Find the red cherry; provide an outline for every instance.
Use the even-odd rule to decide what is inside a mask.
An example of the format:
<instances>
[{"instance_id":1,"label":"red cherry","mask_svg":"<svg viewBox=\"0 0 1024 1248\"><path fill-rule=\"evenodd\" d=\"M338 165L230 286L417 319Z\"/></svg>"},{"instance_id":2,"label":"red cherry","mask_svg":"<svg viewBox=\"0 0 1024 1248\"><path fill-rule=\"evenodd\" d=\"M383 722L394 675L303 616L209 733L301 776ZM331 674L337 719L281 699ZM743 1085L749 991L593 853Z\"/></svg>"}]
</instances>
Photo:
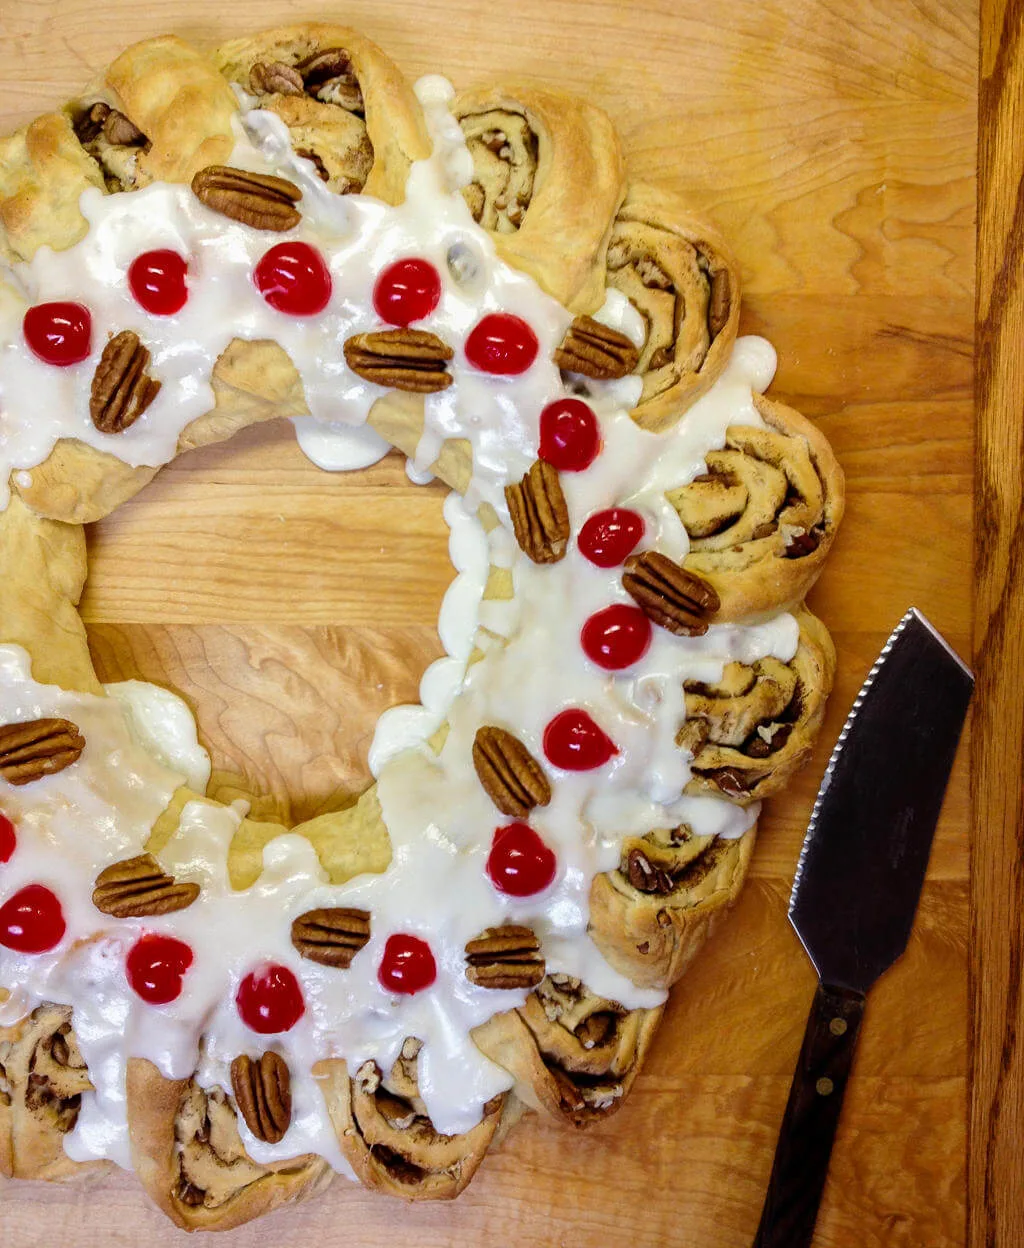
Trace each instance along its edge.
<instances>
[{"instance_id":1,"label":"red cherry","mask_svg":"<svg viewBox=\"0 0 1024 1248\"><path fill-rule=\"evenodd\" d=\"M436 979L437 969L434 957L428 944L415 936L401 933L388 937L378 972L378 980L386 990L407 995L412 995L429 987Z\"/></svg>"},{"instance_id":2,"label":"red cherry","mask_svg":"<svg viewBox=\"0 0 1024 1248\"><path fill-rule=\"evenodd\" d=\"M523 373L533 364L539 349L538 340L529 325L519 317L508 313L492 313L483 316L468 336L465 346L465 354L468 361L479 370L496 375L517 375Z\"/></svg>"},{"instance_id":3,"label":"red cherry","mask_svg":"<svg viewBox=\"0 0 1024 1248\"><path fill-rule=\"evenodd\" d=\"M390 324L403 327L426 317L436 308L441 296L441 280L438 271L426 260L414 257L397 260L383 270L376 282L373 296L374 308L381 319Z\"/></svg>"},{"instance_id":4,"label":"red cherry","mask_svg":"<svg viewBox=\"0 0 1024 1248\"><path fill-rule=\"evenodd\" d=\"M598 422L595 414L588 404L577 398L566 398L549 403L541 412L539 456L560 471L580 471L588 468L600 451L602 445Z\"/></svg>"},{"instance_id":5,"label":"red cherry","mask_svg":"<svg viewBox=\"0 0 1024 1248\"><path fill-rule=\"evenodd\" d=\"M236 1003L240 1016L249 1028L260 1034L285 1032L293 1028L305 1012L305 1006L301 988L293 972L286 967L275 964L267 964L246 976L242 982L236 995Z\"/></svg>"},{"instance_id":6,"label":"red cherry","mask_svg":"<svg viewBox=\"0 0 1024 1248\"><path fill-rule=\"evenodd\" d=\"M644 612L637 607L616 603L596 613L587 620L581 631L581 644L586 654L595 664L609 671L616 671L629 667L645 654L650 644L652 633L651 622Z\"/></svg>"},{"instance_id":7,"label":"red cherry","mask_svg":"<svg viewBox=\"0 0 1024 1248\"><path fill-rule=\"evenodd\" d=\"M126 959L126 968L129 984L140 998L152 1005L164 1005L174 1000L181 994L183 976L193 963L194 957L192 949L182 941L161 934L147 934L140 938L130 950Z\"/></svg>"},{"instance_id":8,"label":"red cherry","mask_svg":"<svg viewBox=\"0 0 1024 1248\"><path fill-rule=\"evenodd\" d=\"M188 266L186 260L177 252L167 249L157 249L140 254L131 264L128 271L129 285L136 300L143 309L155 315L166 316L178 312L184 305L188 297L186 278Z\"/></svg>"},{"instance_id":9,"label":"red cherry","mask_svg":"<svg viewBox=\"0 0 1024 1248\"><path fill-rule=\"evenodd\" d=\"M0 909L0 944L19 953L42 953L55 947L65 935L66 925L59 900L51 890L39 884L32 884L23 888L10 897Z\"/></svg>"},{"instance_id":10,"label":"red cherry","mask_svg":"<svg viewBox=\"0 0 1024 1248\"><path fill-rule=\"evenodd\" d=\"M270 306L281 312L296 316L311 316L323 311L330 299L332 290L331 275L321 254L309 244L299 241L290 241L273 246L261 258L254 271L254 283Z\"/></svg>"},{"instance_id":11,"label":"red cherry","mask_svg":"<svg viewBox=\"0 0 1024 1248\"><path fill-rule=\"evenodd\" d=\"M23 332L27 345L40 359L49 364L62 367L73 365L88 357L91 347L91 314L85 306L74 302L57 301L41 304L28 309L23 320Z\"/></svg>"},{"instance_id":12,"label":"red cherry","mask_svg":"<svg viewBox=\"0 0 1024 1248\"><path fill-rule=\"evenodd\" d=\"M589 561L602 568L608 568L621 565L633 550L644 534L645 526L643 518L637 512L624 508L613 508L590 515L579 533L578 546L581 552Z\"/></svg>"},{"instance_id":13,"label":"red cherry","mask_svg":"<svg viewBox=\"0 0 1024 1248\"><path fill-rule=\"evenodd\" d=\"M0 863L6 863L11 859L15 851L17 842L14 823L0 812Z\"/></svg>"},{"instance_id":14,"label":"red cherry","mask_svg":"<svg viewBox=\"0 0 1024 1248\"><path fill-rule=\"evenodd\" d=\"M582 771L597 768L619 753L618 747L595 722L588 713L578 708L570 708L556 715L546 727L543 738L543 750L550 763L564 770Z\"/></svg>"},{"instance_id":15,"label":"red cherry","mask_svg":"<svg viewBox=\"0 0 1024 1248\"><path fill-rule=\"evenodd\" d=\"M495 829L491 850L486 865L487 874L498 891L510 896L523 897L539 893L551 883L556 873L557 861L554 853L531 827L521 822L515 822Z\"/></svg>"}]
</instances>

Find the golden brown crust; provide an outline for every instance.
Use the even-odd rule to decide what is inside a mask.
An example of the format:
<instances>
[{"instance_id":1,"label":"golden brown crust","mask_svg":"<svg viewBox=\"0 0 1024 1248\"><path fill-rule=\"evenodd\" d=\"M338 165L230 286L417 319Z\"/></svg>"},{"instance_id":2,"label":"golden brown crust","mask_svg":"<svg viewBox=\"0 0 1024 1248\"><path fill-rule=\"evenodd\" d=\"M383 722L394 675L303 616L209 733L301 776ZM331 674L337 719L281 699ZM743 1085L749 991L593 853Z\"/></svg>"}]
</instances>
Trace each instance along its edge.
<instances>
[{"instance_id":1,"label":"golden brown crust","mask_svg":"<svg viewBox=\"0 0 1024 1248\"><path fill-rule=\"evenodd\" d=\"M47 1003L13 1026L0 1029L0 1173L12 1178L63 1181L109 1167L104 1163L80 1164L69 1159L63 1149L64 1136L75 1127L83 1093L93 1088L71 1027L71 1008Z\"/></svg>"},{"instance_id":2,"label":"golden brown crust","mask_svg":"<svg viewBox=\"0 0 1024 1248\"><path fill-rule=\"evenodd\" d=\"M342 187L337 184L358 157L358 126L353 126L352 114L338 105L309 98L271 93L259 97L264 106L273 108L292 130L294 146L320 156L338 189L358 189L392 204L402 203L411 162L428 157L431 149L418 101L399 70L374 43L350 28L320 23L306 23L278 28L223 44L213 58L224 77L251 90L250 76L254 64L279 62L291 67L320 50L342 48L348 53L362 96L362 112L372 160L364 184Z\"/></svg>"},{"instance_id":3,"label":"golden brown crust","mask_svg":"<svg viewBox=\"0 0 1024 1248\"><path fill-rule=\"evenodd\" d=\"M608 252L607 284L628 297L643 317L648 332L636 371L644 377L642 397L632 414L639 424L655 433L672 426L694 402L712 386L727 362L738 330L740 306L739 269L721 238L705 223L693 216L682 202L665 190L633 182L613 224Z\"/></svg>"},{"instance_id":4,"label":"golden brown crust","mask_svg":"<svg viewBox=\"0 0 1024 1248\"><path fill-rule=\"evenodd\" d=\"M514 1076L516 1097L554 1120L585 1128L611 1115L619 1108L639 1072L662 1016L663 1007L628 1011L618 1004L594 995L578 978L550 973L521 1009L498 1014L473 1032L473 1038L480 1050Z\"/></svg>"},{"instance_id":5,"label":"golden brown crust","mask_svg":"<svg viewBox=\"0 0 1024 1248\"><path fill-rule=\"evenodd\" d=\"M753 848L757 827L752 827L741 838L696 837L687 829L651 833L645 838L630 838L624 843L621 869L594 877L590 895L590 936L611 965L640 987L666 988L677 982L733 905L743 885ZM645 887L639 888L629 881L631 876Z\"/></svg>"},{"instance_id":6,"label":"golden brown crust","mask_svg":"<svg viewBox=\"0 0 1024 1248\"><path fill-rule=\"evenodd\" d=\"M708 473L668 495L692 537L684 567L709 581L720 597L717 621L736 621L792 609L805 598L821 571L843 515L845 494L844 475L828 442L819 429L795 410L761 395L754 395L754 405L768 429L734 425L727 430L725 451L708 453Z\"/></svg>"},{"instance_id":7,"label":"golden brown crust","mask_svg":"<svg viewBox=\"0 0 1024 1248\"><path fill-rule=\"evenodd\" d=\"M617 133L606 113L574 97L515 84L503 84L462 92L453 100L452 110L475 146L478 194L470 189L467 199L479 220L489 195L486 220L498 225L493 203L504 193L514 194L520 186L526 193L519 225L508 222L507 207L500 211L502 226L490 232L501 258L530 275L542 288L574 312L593 313L605 298L605 258L612 221L625 192L625 173ZM512 187L497 187L492 154L481 138L504 124L503 115L532 135L534 169L528 188L522 178ZM519 144L520 151L529 160L528 144Z\"/></svg>"},{"instance_id":8,"label":"golden brown crust","mask_svg":"<svg viewBox=\"0 0 1024 1248\"><path fill-rule=\"evenodd\" d=\"M687 716L676 741L693 754L692 775L686 793L725 796L743 806L774 795L786 787L794 774L808 761L822 723L833 684L836 662L835 648L825 625L802 606L795 614L800 631L796 656L787 665L770 658L748 665L729 663L720 684L711 686L688 682L685 688Z\"/></svg>"},{"instance_id":9,"label":"golden brown crust","mask_svg":"<svg viewBox=\"0 0 1024 1248\"><path fill-rule=\"evenodd\" d=\"M133 1168L151 1199L179 1227L186 1230L229 1230L282 1206L315 1194L329 1184L334 1174L324 1160L308 1155L270 1166L257 1165L246 1154L239 1135L233 1101L220 1089L203 1090L192 1080L168 1080L145 1059L132 1058L128 1063L127 1094Z\"/></svg>"},{"instance_id":10,"label":"golden brown crust","mask_svg":"<svg viewBox=\"0 0 1024 1248\"><path fill-rule=\"evenodd\" d=\"M482 1121L465 1134L448 1136L436 1132L420 1096L416 1073L420 1041L407 1038L401 1054L386 1077L372 1060L365 1063L350 1077L345 1061L330 1060L319 1063L314 1072L319 1080L340 1147L361 1182L368 1188L407 1200L446 1200L455 1198L471 1180L490 1145L502 1116L505 1096L497 1096L485 1106Z\"/></svg>"}]
</instances>

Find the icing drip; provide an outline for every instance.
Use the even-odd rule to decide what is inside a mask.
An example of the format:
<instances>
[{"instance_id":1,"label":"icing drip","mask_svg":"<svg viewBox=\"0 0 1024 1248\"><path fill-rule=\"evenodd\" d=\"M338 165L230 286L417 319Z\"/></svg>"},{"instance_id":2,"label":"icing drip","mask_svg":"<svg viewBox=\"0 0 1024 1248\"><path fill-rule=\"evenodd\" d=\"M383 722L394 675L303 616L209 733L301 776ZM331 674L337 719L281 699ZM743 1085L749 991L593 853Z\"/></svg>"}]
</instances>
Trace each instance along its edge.
<instances>
[{"instance_id":1,"label":"icing drip","mask_svg":"<svg viewBox=\"0 0 1024 1248\"><path fill-rule=\"evenodd\" d=\"M0 645L0 723L60 714L80 725L88 745L75 765L19 791L0 779L0 807L19 827L19 850L0 875L0 901L33 879L47 881L64 905L69 937L52 953L30 956L0 950L0 982L12 991L0 1019L12 1022L43 999L73 1004L75 1028L94 1083L65 1149L77 1159L105 1157L129 1165L124 1078L130 1056L148 1058L167 1076L228 1087L231 1060L266 1047L239 1018L234 996L244 975L264 961L290 968L301 984L307 1009L293 1029L272 1039L291 1070L294 1108L290 1129L277 1146L258 1142L240 1122L243 1142L255 1161L278 1161L313 1151L347 1174L312 1070L326 1056L390 1067L408 1035L423 1040L418 1071L422 1099L439 1132L462 1132L478 1122L482 1105L513 1081L476 1049L469 1033L493 1014L523 1004L526 990L494 991L472 985L465 976L464 945L484 929L511 921L533 927L550 970L578 976L595 992L633 1008L656 1006L665 994L637 988L608 966L586 933L593 876L617 866L623 836L686 823L699 835L742 836L758 813L715 798L683 796L690 760L676 746L685 680L717 681L728 661L794 657L798 625L786 614L752 626L715 625L701 638L677 638L657 628L646 655L614 676L588 662L580 646L580 628L592 613L627 599L618 568L600 569L571 546L561 564L537 567L522 557L506 527L485 531L476 513L484 501L507 521L503 490L535 460L541 408L567 391L550 357L572 318L524 275L501 263L457 192L472 171L459 127L447 110L451 87L433 77L417 87L436 144L433 158L413 166L403 206L329 193L308 162L293 155L282 123L269 111L242 114L232 164L289 177L303 188L303 221L292 234L318 247L334 278L335 298L321 317L298 319L271 310L250 280L267 238L210 212L184 187L156 184L131 194L82 196L90 233L66 253L40 252L0 294L0 478L40 464L60 437L75 437L135 464L167 462L185 425L212 406L209 372L231 338L277 340L300 373L310 415L294 421L300 444L313 461L335 471L367 465L388 449L364 424L382 389L356 378L344 365L340 344L352 334L379 327L371 306L374 277L390 260L414 254L432 262L444 280L438 309L421 323L455 348L450 390L426 397L424 432L409 467L414 481L428 475L445 440L465 437L473 448L473 476L465 497L445 501L455 576L442 607L438 630L447 655L423 673L420 706L395 708L380 718L369 757L393 851L388 870L331 886L309 841L290 833L266 846L261 878L244 892L231 889L226 862L245 809L189 800L176 833L158 855L163 869L202 888L189 909L147 920L104 920L90 903L93 880L103 866L142 851L154 823L183 781L202 793L210 767L184 702L138 681L108 687L106 699L36 684L24 650ZM681 558L689 541L664 492L698 475L732 423L761 424L751 397L771 382L775 352L761 339L742 339L720 380L669 434L647 434L628 417L641 379L571 385L586 394L599 422L604 450L585 472L562 474L573 534L598 509L625 504L646 521L642 545ZM596 771L572 773L548 766L553 800L529 820L558 858L556 879L541 894L518 899L498 893L483 870L495 828L504 822L479 783L471 759L473 736L484 723L510 728L539 760L545 724L569 706L585 709L618 746L618 755ZM96 431L88 417L88 385L108 332L134 327L149 347L163 390L138 422L116 438ZM86 301L94 317L94 354L78 367L47 369L22 346L19 322L28 303L68 297ZM291 919L320 905L360 907L372 913L371 938L344 973L302 959L290 942ZM522 315L539 339L538 362L519 377L493 378L466 365L463 344L481 315L496 310ZM145 931L173 935L196 953L179 998L166 1006L147 1006L127 985L126 951ZM139 251L169 246L190 257L190 300L175 317L148 318L128 296L124 271ZM423 938L437 960L437 981L425 992L401 997L383 989L376 974L387 938L398 931ZM612 291L599 317L639 341L644 327L629 302ZM512 597L486 597L486 586L503 575Z\"/></svg>"}]
</instances>

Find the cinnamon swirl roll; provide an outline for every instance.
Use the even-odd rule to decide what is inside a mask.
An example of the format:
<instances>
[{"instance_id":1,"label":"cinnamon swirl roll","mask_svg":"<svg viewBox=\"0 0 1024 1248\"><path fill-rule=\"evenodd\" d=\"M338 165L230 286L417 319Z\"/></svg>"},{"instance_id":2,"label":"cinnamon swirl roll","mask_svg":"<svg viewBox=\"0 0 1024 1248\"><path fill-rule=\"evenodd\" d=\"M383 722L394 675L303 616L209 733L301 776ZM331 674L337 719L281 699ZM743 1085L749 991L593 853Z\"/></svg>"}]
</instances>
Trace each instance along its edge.
<instances>
[{"instance_id":1,"label":"cinnamon swirl roll","mask_svg":"<svg viewBox=\"0 0 1024 1248\"><path fill-rule=\"evenodd\" d=\"M106 1163L93 1163L85 1167L67 1157L63 1148L63 1138L74 1129L80 1111L82 1095L93 1087L71 1026L71 1007L45 1003L12 1027L0 1028L0 1172L8 1177L55 1181L69 1178L89 1169L107 1169Z\"/></svg>"},{"instance_id":2,"label":"cinnamon swirl roll","mask_svg":"<svg viewBox=\"0 0 1024 1248\"><path fill-rule=\"evenodd\" d=\"M234 1102L221 1088L203 1089L192 1079L168 1080L148 1060L133 1058L128 1064L127 1093L133 1167L149 1196L176 1225L186 1230L231 1230L282 1205L318 1193L332 1181L333 1173L325 1160L309 1155L267 1166L251 1161L241 1141Z\"/></svg>"},{"instance_id":3,"label":"cinnamon swirl roll","mask_svg":"<svg viewBox=\"0 0 1024 1248\"><path fill-rule=\"evenodd\" d=\"M668 988L678 980L736 900L744 880L754 846L755 827L736 839L696 835L687 825L625 840L619 869L594 878L590 896L590 935L609 963L639 986Z\"/></svg>"},{"instance_id":4,"label":"cinnamon swirl roll","mask_svg":"<svg viewBox=\"0 0 1024 1248\"><path fill-rule=\"evenodd\" d=\"M570 96L513 85L478 88L457 94L452 106L467 140L476 176L463 192L475 220L491 233L501 258L532 276L541 287L573 311L588 313L600 307L604 299L606 253L611 222L625 192L624 166L615 129L605 112Z\"/></svg>"},{"instance_id":5,"label":"cinnamon swirl roll","mask_svg":"<svg viewBox=\"0 0 1024 1248\"><path fill-rule=\"evenodd\" d=\"M723 795L742 805L779 793L808 758L822 722L835 673L835 648L824 624L804 608L795 613L800 629L797 653L788 664L769 657L748 665L735 662L726 665L721 681L711 685L688 681L685 687L686 717L675 740L693 755L687 793Z\"/></svg>"},{"instance_id":6,"label":"cinnamon swirl roll","mask_svg":"<svg viewBox=\"0 0 1024 1248\"><path fill-rule=\"evenodd\" d=\"M341 194L363 191L394 204L402 202L410 164L431 154L418 102L399 70L374 43L348 28L322 24L307 24L276 29L227 43L214 56L222 75L255 96L259 105L275 112L288 127L296 153L311 160L329 188Z\"/></svg>"},{"instance_id":7,"label":"cinnamon swirl roll","mask_svg":"<svg viewBox=\"0 0 1024 1248\"><path fill-rule=\"evenodd\" d=\"M485 1155L501 1119L506 1098L499 1095L486 1104L481 1122L462 1135L442 1135L434 1129L420 1095L416 1072L420 1041L410 1037L386 1077L375 1062L367 1061L350 1077L345 1061L325 1060L315 1068L342 1151L364 1186L407 1200L441 1200L454 1198L466 1187Z\"/></svg>"},{"instance_id":8,"label":"cinnamon swirl roll","mask_svg":"<svg viewBox=\"0 0 1024 1248\"><path fill-rule=\"evenodd\" d=\"M488 1056L515 1077L517 1098L550 1117L584 1129L616 1112L634 1082L661 1019L663 1008L627 1010L617 1003L599 997L573 976L552 973L536 988L522 1008L496 1016L473 1032L474 1043Z\"/></svg>"},{"instance_id":9,"label":"cinnamon swirl roll","mask_svg":"<svg viewBox=\"0 0 1024 1248\"><path fill-rule=\"evenodd\" d=\"M628 297L645 322L646 334L636 371L643 377L643 394L633 416L642 426L656 432L671 426L712 385L726 364L737 333L740 304L739 271L721 239L668 192L633 183L614 223L607 255L607 284Z\"/></svg>"},{"instance_id":10,"label":"cinnamon swirl roll","mask_svg":"<svg viewBox=\"0 0 1024 1248\"><path fill-rule=\"evenodd\" d=\"M712 583L721 603L715 619L728 621L791 608L805 597L822 569L844 511L844 480L842 470L823 434L795 410L757 394L753 401L765 427L733 426L728 429L725 448L706 456L707 472L668 494L690 537L690 549L683 566Z\"/></svg>"}]
</instances>

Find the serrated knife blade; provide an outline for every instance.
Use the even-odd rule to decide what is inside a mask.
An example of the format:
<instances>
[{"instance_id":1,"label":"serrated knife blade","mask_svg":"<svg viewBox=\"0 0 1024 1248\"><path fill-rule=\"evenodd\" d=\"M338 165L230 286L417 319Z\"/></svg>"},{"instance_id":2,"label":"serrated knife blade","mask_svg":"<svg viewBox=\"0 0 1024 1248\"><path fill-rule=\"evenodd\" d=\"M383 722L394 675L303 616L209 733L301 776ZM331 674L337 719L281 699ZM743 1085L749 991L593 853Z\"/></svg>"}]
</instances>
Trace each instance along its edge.
<instances>
[{"instance_id":1,"label":"serrated knife blade","mask_svg":"<svg viewBox=\"0 0 1024 1248\"><path fill-rule=\"evenodd\" d=\"M805 1248L810 1245L868 989L905 950L916 912L935 830L974 685L972 673L920 612L912 608L897 625L865 680L835 745L815 802L796 872L789 910L790 919L820 978L787 1105L754 1248Z\"/></svg>"}]
</instances>

